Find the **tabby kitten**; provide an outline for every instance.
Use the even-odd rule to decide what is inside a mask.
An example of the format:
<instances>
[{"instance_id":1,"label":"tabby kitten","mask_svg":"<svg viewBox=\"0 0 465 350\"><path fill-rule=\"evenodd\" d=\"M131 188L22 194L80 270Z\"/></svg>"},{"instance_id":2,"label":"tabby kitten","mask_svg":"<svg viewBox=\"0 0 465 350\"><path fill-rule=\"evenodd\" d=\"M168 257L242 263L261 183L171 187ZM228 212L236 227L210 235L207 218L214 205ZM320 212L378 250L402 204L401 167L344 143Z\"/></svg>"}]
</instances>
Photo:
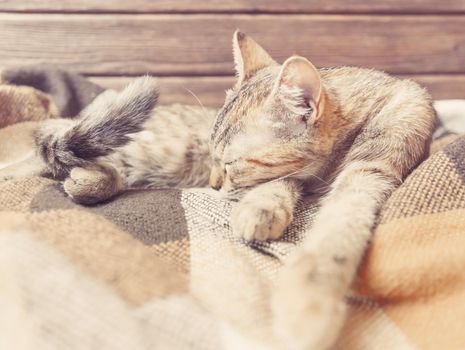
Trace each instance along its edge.
<instances>
[{"instance_id":1,"label":"tabby kitten","mask_svg":"<svg viewBox=\"0 0 465 350\"><path fill-rule=\"evenodd\" d=\"M318 70L304 57L292 56L279 66L265 50L244 34L236 32L233 39L234 55L238 79L217 116L211 134L212 161L211 186L226 193L235 193L244 189L249 190L234 208L231 220L234 233L246 239L266 240L279 238L292 220L294 208L303 191L324 190L325 194L311 230L301 248L289 259L277 282L273 297L275 329L292 349L327 349L334 343L344 322L346 309L344 297L350 287L369 241L377 212L388 196L427 154L435 121L435 115L430 96L413 81L396 79L378 71L351 67Z\"/></svg>"},{"instance_id":2,"label":"tabby kitten","mask_svg":"<svg viewBox=\"0 0 465 350\"><path fill-rule=\"evenodd\" d=\"M266 51L246 35L236 31L233 38L233 48L238 80L227 94L224 105L214 118L214 111L188 107L160 107L132 122L135 126L148 119L142 131L127 139L121 139L108 145L114 133L124 135L138 128L124 128L133 114L129 113L112 124L107 119L110 114L97 118L99 127L95 127L95 114L86 112L77 124L57 133L43 132L38 136L38 144L47 167L55 174L69 175L64 184L66 192L78 202L92 203L109 198L127 187L200 186L209 181L211 187L228 196L241 198L232 211L231 223L234 233L247 240L278 239L292 220L295 206L304 192L316 190L324 194L319 212L303 245L287 262L277 282L272 301L276 331L292 349L327 349L333 344L344 322L346 309L344 297L350 287L370 238L377 211L389 195L426 155L434 126L434 114L430 96L413 81L396 79L378 71L351 67L318 70L304 57L292 56L279 66Z\"/></svg>"}]
</instances>

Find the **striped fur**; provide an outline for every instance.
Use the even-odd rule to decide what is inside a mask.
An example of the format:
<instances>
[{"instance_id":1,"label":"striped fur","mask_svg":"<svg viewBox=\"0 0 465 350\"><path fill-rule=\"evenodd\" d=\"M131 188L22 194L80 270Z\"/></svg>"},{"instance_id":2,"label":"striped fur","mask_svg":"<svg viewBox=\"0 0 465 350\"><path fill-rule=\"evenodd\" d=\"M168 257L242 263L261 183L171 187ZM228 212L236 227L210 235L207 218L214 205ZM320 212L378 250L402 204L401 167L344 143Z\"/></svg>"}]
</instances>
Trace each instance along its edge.
<instances>
[{"instance_id":1,"label":"striped fur","mask_svg":"<svg viewBox=\"0 0 465 350\"><path fill-rule=\"evenodd\" d=\"M81 112L77 120L50 120L36 133L36 143L41 156L54 176L58 177L66 175L73 167L87 164L99 157L105 156L111 153L117 148L126 145L131 139L128 135L141 131L144 123L149 117L158 100L158 92L155 80L149 77L144 77L136 80L120 93L109 90L99 96L85 109Z\"/></svg>"}]
</instances>

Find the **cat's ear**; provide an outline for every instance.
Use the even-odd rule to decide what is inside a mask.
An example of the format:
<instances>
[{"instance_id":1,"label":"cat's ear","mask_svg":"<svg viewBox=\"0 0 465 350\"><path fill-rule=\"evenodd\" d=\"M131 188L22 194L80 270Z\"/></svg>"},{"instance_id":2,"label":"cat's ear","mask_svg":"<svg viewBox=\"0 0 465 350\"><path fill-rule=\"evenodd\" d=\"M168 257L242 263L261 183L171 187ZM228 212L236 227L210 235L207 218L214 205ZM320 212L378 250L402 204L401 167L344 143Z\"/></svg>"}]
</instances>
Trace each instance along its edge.
<instances>
[{"instance_id":1,"label":"cat's ear","mask_svg":"<svg viewBox=\"0 0 465 350\"><path fill-rule=\"evenodd\" d=\"M240 82L248 79L259 70L268 66L277 64L265 50L250 37L240 31L236 31L233 36L233 53L236 73L239 81Z\"/></svg>"},{"instance_id":2,"label":"cat's ear","mask_svg":"<svg viewBox=\"0 0 465 350\"><path fill-rule=\"evenodd\" d=\"M289 102L290 108L295 107L296 111L303 110L311 111L307 118L317 118L321 113L323 107L321 103L322 97L322 85L319 73L315 66L311 62L305 58L300 56L292 56L283 63L275 88L275 92L284 100Z\"/></svg>"}]
</instances>

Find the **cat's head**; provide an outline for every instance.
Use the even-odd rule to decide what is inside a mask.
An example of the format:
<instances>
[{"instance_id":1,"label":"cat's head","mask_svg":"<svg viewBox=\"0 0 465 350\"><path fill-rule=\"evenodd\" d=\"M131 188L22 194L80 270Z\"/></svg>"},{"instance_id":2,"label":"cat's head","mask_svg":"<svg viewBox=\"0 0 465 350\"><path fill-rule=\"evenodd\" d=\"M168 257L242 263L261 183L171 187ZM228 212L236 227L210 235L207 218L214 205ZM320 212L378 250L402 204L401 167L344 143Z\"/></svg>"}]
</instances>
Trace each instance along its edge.
<instances>
[{"instance_id":1,"label":"cat's head","mask_svg":"<svg viewBox=\"0 0 465 350\"><path fill-rule=\"evenodd\" d=\"M318 140L318 132L325 107L325 95L319 73L312 63L305 58L298 56L291 56L281 65L275 62L268 53L251 38L240 32L236 32L233 37L233 50L237 79L235 86L227 92L224 105L219 111L212 129L210 142L213 164L210 180L210 186L215 189L220 189L225 193L231 194L252 186L285 176L304 178L318 171L321 166L321 157L324 152L325 142Z\"/></svg>"}]
</instances>

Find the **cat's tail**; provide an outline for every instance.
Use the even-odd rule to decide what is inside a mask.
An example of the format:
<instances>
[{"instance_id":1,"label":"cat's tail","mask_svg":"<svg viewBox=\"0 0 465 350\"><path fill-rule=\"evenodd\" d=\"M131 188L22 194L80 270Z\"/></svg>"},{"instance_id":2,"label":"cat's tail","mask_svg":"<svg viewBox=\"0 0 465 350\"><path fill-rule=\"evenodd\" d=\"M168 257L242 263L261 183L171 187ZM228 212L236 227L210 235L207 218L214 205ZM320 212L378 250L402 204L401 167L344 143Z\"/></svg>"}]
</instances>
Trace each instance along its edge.
<instances>
[{"instance_id":1,"label":"cat's tail","mask_svg":"<svg viewBox=\"0 0 465 350\"><path fill-rule=\"evenodd\" d=\"M108 90L100 95L73 120L48 120L36 135L36 143L40 154L47 164L49 169L55 177L65 176L73 167L87 164L97 158L111 154L117 148L123 146L131 140L130 135L142 130L144 122L149 118L153 109L156 105L159 96L157 83L154 78L147 76L135 80L120 92Z\"/></svg>"}]
</instances>

